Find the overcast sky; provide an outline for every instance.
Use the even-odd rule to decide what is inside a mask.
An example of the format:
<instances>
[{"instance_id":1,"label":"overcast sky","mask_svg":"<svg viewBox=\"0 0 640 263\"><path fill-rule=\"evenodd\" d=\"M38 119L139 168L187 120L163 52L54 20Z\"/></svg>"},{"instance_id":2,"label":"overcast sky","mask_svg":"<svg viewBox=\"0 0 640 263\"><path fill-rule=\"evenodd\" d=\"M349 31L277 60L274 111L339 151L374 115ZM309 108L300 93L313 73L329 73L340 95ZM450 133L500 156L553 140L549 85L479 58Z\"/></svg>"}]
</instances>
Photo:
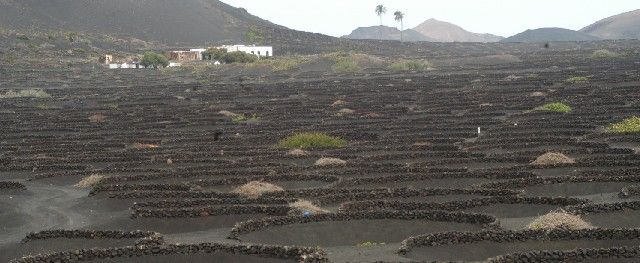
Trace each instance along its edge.
<instances>
[{"instance_id":1,"label":"overcast sky","mask_svg":"<svg viewBox=\"0 0 640 263\"><path fill-rule=\"evenodd\" d=\"M470 31L480 33L490 33L503 36L510 36L528 29L544 27L560 27L577 30L605 17L640 8L640 0L473 0L221 0L233 6L245 8L251 13L269 21L294 29L319 33L335 36L347 35L354 29L361 26L370 26L379 24L379 18L374 14L375 5L384 4L388 10L384 20L385 25L400 27L393 19L393 12L398 10L405 13L405 28L412 28L431 17L456 24Z\"/></svg>"}]
</instances>

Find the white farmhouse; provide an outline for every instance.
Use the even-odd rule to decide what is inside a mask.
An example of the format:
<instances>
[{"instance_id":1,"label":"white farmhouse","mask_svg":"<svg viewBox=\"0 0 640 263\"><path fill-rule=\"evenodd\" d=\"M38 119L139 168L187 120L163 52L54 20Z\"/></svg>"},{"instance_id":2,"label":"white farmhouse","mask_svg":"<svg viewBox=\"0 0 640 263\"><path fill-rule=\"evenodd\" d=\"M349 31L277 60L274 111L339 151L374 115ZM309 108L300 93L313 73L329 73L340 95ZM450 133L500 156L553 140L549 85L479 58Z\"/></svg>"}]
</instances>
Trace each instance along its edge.
<instances>
[{"instance_id":1,"label":"white farmhouse","mask_svg":"<svg viewBox=\"0 0 640 263\"><path fill-rule=\"evenodd\" d=\"M273 56L273 47L269 46L259 46L251 45L253 46L239 45L227 45L218 47L220 49L226 49L228 53L229 52L236 52L238 51L256 55L260 57L269 57Z\"/></svg>"}]
</instances>

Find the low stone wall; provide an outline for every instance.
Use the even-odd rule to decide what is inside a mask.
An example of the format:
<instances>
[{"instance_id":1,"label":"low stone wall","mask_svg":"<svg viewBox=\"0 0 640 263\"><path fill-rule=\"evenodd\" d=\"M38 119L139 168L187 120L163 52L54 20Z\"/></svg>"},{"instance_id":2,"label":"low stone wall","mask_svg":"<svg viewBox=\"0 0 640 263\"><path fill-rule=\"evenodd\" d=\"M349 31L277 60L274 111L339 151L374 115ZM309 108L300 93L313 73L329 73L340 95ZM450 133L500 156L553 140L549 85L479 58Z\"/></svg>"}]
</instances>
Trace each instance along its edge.
<instances>
[{"instance_id":1,"label":"low stone wall","mask_svg":"<svg viewBox=\"0 0 640 263\"><path fill-rule=\"evenodd\" d=\"M308 216L293 216L271 217L255 220L250 220L238 223L234 226L229 237L231 239L238 239L239 235L264 229L275 226L331 221L341 221L381 219L421 220L440 221L488 225L494 223L496 219L492 216L481 214L477 214L456 212L434 211L397 211L386 210L382 211L362 211L346 213L337 213L315 214Z\"/></svg>"},{"instance_id":2,"label":"low stone wall","mask_svg":"<svg viewBox=\"0 0 640 263\"><path fill-rule=\"evenodd\" d=\"M521 242L531 240L548 240L552 241L559 240L573 240L584 239L595 240L618 239L638 239L640 243L640 229L598 229L570 230L556 229L554 230L532 230L510 231L500 231L488 230L477 232L447 232L422 235L408 238L401 243L398 253L405 254L416 247L431 247L456 244L466 244L487 241L502 243L513 242Z\"/></svg>"},{"instance_id":3,"label":"low stone wall","mask_svg":"<svg viewBox=\"0 0 640 263\"><path fill-rule=\"evenodd\" d=\"M540 177L516 179L500 182L493 182L477 185L482 188L507 189L517 189L532 186L549 184L572 183L595 182L623 182L636 183L640 182L640 176L604 176L596 177L574 176L546 177Z\"/></svg>"},{"instance_id":4,"label":"low stone wall","mask_svg":"<svg viewBox=\"0 0 640 263\"><path fill-rule=\"evenodd\" d=\"M60 238L71 239L137 239L136 244L154 244L159 245L164 243L164 239L159 233L150 231L122 231L100 230L49 230L29 233L22 241L24 243L36 240L40 240Z\"/></svg>"},{"instance_id":5,"label":"low stone wall","mask_svg":"<svg viewBox=\"0 0 640 263\"><path fill-rule=\"evenodd\" d=\"M26 186L23 184L18 182L6 181L0 181L0 190L26 190Z\"/></svg>"},{"instance_id":6,"label":"low stone wall","mask_svg":"<svg viewBox=\"0 0 640 263\"><path fill-rule=\"evenodd\" d=\"M294 202L298 199L290 198L265 198L261 197L256 199L242 198L222 198L200 199L172 200L163 200L155 201L137 202L132 205L131 209L146 208L154 208L158 209L167 208L182 208L200 206L227 205L250 205L254 204L273 205L286 205Z\"/></svg>"},{"instance_id":7,"label":"low stone wall","mask_svg":"<svg viewBox=\"0 0 640 263\"><path fill-rule=\"evenodd\" d=\"M335 184L336 187L341 187L356 186L366 184L394 183L398 182L417 181L440 179L455 179L474 178L497 179L510 179L534 177L537 176L531 172L517 171L507 171L502 173L490 172L483 172L473 173L469 172L457 173L423 174L415 174L411 173L403 174L396 174L387 176L365 177L345 179Z\"/></svg>"},{"instance_id":8,"label":"low stone wall","mask_svg":"<svg viewBox=\"0 0 640 263\"><path fill-rule=\"evenodd\" d=\"M584 204L588 202L588 200L560 197L529 197L507 196L494 197L457 201L439 203L435 202L411 202L387 200L375 200L343 203L338 210L342 212L369 210L406 210L410 211L415 210L442 210L453 211L467 209L476 207L487 206L494 204L536 204L564 206Z\"/></svg>"},{"instance_id":9,"label":"low stone wall","mask_svg":"<svg viewBox=\"0 0 640 263\"><path fill-rule=\"evenodd\" d=\"M393 189L382 189L374 191L349 191L339 192L329 195L320 196L316 199L322 204L334 204L349 201L368 200L392 198L404 198L423 197L434 196L457 195L468 195L491 196L511 196L519 194L520 192L507 189L453 189L441 188L421 189L399 188Z\"/></svg>"},{"instance_id":10,"label":"low stone wall","mask_svg":"<svg viewBox=\"0 0 640 263\"><path fill-rule=\"evenodd\" d=\"M200 179L189 183L203 187L211 186L224 185L235 185L244 184L253 181L277 182L282 181L318 181L332 183L341 179L335 176L326 175L304 174L282 174L284 175L265 176L243 177L237 177L214 179Z\"/></svg>"},{"instance_id":11,"label":"low stone wall","mask_svg":"<svg viewBox=\"0 0 640 263\"><path fill-rule=\"evenodd\" d=\"M129 191L189 191L191 188L191 186L184 184L99 184L90 191L89 196L93 196L101 192Z\"/></svg>"},{"instance_id":12,"label":"low stone wall","mask_svg":"<svg viewBox=\"0 0 640 263\"><path fill-rule=\"evenodd\" d=\"M507 263L520 262L524 263L553 262L581 262L587 260L603 260L607 259L611 260L636 259L635 261L640 261L640 247L614 247L612 248L580 248L572 250L562 251L535 251L520 253L516 253L507 255L503 255L488 259L487 262L494 263Z\"/></svg>"},{"instance_id":13,"label":"low stone wall","mask_svg":"<svg viewBox=\"0 0 640 263\"><path fill-rule=\"evenodd\" d=\"M573 214L591 214L602 213L615 212L629 210L640 210L640 201L633 201L629 202L605 203L600 203L586 204L570 206L566 207L565 210Z\"/></svg>"},{"instance_id":14,"label":"low stone wall","mask_svg":"<svg viewBox=\"0 0 640 263\"><path fill-rule=\"evenodd\" d=\"M149 209L143 208L133 209L131 217L134 218L175 218L198 217L202 217L226 215L253 214L282 215L286 215L291 209L288 205L286 206L242 205L233 205L229 206L211 206L192 208L164 209Z\"/></svg>"},{"instance_id":15,"label":"low stone wall","mask_svg":"<svg viewBox=\"0 0 640 263\"><path fill-rule=\"evenodd\" d=\"M202 254L225 253L236 255L252 255L264 257L296 260L300 262L328 262L325 252L317 248L313 248L290 246L277 246L259 245L235 244L201 243L203 244L181 245L153 246L132 246L116 248L98 249L85 249L54 253L45 255L29 256L14 260L12 263L63 263L85 261L91 261L100 259L115 258L131 258L147 256L172 255L180 254L185 255Z\"/></svg>"}]
</instances>

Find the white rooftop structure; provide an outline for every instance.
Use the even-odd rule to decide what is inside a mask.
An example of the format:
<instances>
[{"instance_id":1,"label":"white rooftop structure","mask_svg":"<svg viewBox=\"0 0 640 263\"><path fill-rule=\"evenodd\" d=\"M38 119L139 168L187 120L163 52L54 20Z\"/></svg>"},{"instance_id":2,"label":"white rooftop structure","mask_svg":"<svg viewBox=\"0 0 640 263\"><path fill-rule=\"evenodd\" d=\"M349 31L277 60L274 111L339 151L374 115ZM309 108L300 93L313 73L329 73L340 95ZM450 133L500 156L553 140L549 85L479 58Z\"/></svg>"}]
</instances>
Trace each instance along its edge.
<instances>
[{"instance_id":1,"label":"white rooftop structure","mask_svg":"<svg viewBox=\"0 0 640 263\"><path fill-rule=\"evenodd\" d=\"M253 46L239 45L224 45L217 48L222 49L226 49L228 53L229 52L236 52L238 51L256 55L260 57L269 57L273 56L273 47L271 46L257 46L251 45Z\"/></svg>"}]
</instances>

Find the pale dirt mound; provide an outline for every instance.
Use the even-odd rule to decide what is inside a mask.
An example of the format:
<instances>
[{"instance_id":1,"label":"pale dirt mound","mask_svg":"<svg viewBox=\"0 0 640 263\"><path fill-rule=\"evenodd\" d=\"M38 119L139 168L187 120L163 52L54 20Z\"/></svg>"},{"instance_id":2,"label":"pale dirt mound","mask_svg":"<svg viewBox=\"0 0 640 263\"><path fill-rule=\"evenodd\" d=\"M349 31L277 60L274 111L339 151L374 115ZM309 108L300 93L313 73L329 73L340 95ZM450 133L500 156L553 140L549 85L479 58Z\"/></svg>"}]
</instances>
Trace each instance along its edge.
<instances>
[{"instance_id":1,"label":"pale dirt mound","mask_svg":"<svg viewBox=\"0 0 640 263\"><path fill-rule=\"evenodd\" d=\"M104 177L105 176L101 175L94 174L84 178L74 185L74 187L79 188L90 188L99 183Z\"/></svg>"},{"instance_id":2,"label":"pale dirt mound","mask_svg":"<svg viewBox=\"0 0 640 263\"><path fill-rule=\"evenodd\" d=\"M536 92L533 92L529 95L532 97L542 97L546 96L546 93L542 92L538 92L540 91Z\"/></svg>"},{"instance_id":3,"label":"pale dirt mound","mask_svg":"<svg viewBox=\"0 0 640 263\"><path fill-rule=\"evenodd\" d=\"M299 199L295 202L288 205L292 208L289 214L294 215L301 215L306 212L310 212L312 214L319 214L328 213L329 211L315 205L311 202L306 200L300 199Z\"/></svg>"},{"instance_id":4,"label":"pale dirt mound","mask_svg":"<svg viewBox=\"0 0 640 263\"><path fill-rule=\"evenodd\" d=\"M251 181L233 190L232 193L236 193L248 198L256 199L266 193L275 192L280 192L285 190L281 187L273 184L257 181Z\"/></svg>"},{"instance_id":5,"label":"pale dirt mound","mask_svg":"<svg viewBox=\"0 0 640 263\"><path fill-rule=\"evenodd\" d=\"M561 153L556 153L550 152L540 156L534 161L530 164L535 165L546 165L567 164L571 164L575 163L575 160Z\"/></svg>"},{"instance_id":6,"label":"pale dirt mound","mask_svg":"<svg viewBox=\"0 0 640 263\"><path fill-rule=\"evenodd\" d=\"M346 161L336 158L319 158L315 163L316 166L338 166L345 165L346 163Z\"/></svg>"},{"instance_id":7,"label":"pale dirt mound","mask_svg":"<svg viewBox=\"0 0 640 263\"><path fill-rule=\"evenodd\" d=\"M90 116L89 115L88 119L91 123L98 124L96 123L101 123L105 122L106 118L106 116L102 114L95 114Z\"/></svg>"},{"instance_id":8,"label":"pale dirt mound","mask_svg":"<svg viewBox=\"0 0 640 263\"><path fill-rule=\"evenodd\" d=\"M343 100L337 100L331 104L332 107L343 106L347 104L347 102Z\"/></svg>"},{"instance_id":9,"label":"pale dirt mound","mask_svg":"<svg viewBox=\"0 0 640 263\"><path fill-rule=\"evenodd\" d=\"M222 110L217 113L226 117L235 117L239 115L230 111L224 110Z\"/></svg>"},{"instance_id":10,"label":"pale dirt mound","mask_svg":"<svg viewBox=\"0 0 640 263\"><path fill-rule=\"evenodd\" d=\"M563 211L558 212L552 212L537 218L533 221L526 228L534 230L544 229L548 230L555 229L563 229L572 230L589 229L594 227L590 223L583 220L580 216L567 213Z\"/></svg>"},{"instance_id":11,"label":"pale dirt mound","mask_svg":"<svg viewBox=\"0 0 640 263\"><path fill-rule=\"evenodd\" d=\"M355 113L355 110L350 109L346 108L344 108L338 111L339 114L351 114Z\"/></svg>"},{"instance_id":12,"label":"pale dirt mound","mask_svg":"<svg viewBox=\"0 0 640 263\"><path fill-rule=\"evenodd\" d=\"M287 152L287 156L297 157L301 157L308 156L309 153L307 151L300 149L294 149Z\"/></svg>"}]
</instances>

